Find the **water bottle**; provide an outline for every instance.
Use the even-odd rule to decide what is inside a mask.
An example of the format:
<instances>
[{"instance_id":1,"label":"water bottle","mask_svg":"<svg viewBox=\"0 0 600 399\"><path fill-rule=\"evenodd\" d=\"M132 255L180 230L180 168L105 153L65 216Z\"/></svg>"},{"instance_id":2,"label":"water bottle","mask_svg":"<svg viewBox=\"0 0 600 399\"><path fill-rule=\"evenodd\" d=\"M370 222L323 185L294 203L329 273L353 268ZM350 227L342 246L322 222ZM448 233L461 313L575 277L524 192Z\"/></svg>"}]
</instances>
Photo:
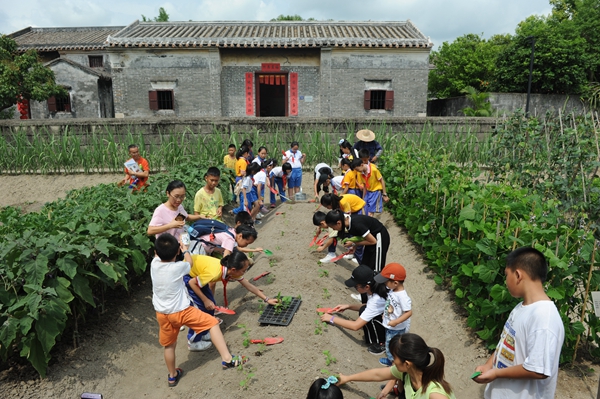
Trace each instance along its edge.
<instances>
[{"instance_id":1,"label":"water bottle","mask_svg":"<svg viewBox=\"0 0 600 399\"><path fill-rule=\"evenodd\" d=\"M191 226L186 226L187 232L188 232L190 236L195 238L198 237L198 232Z\"/></svg>"}]
</instances>

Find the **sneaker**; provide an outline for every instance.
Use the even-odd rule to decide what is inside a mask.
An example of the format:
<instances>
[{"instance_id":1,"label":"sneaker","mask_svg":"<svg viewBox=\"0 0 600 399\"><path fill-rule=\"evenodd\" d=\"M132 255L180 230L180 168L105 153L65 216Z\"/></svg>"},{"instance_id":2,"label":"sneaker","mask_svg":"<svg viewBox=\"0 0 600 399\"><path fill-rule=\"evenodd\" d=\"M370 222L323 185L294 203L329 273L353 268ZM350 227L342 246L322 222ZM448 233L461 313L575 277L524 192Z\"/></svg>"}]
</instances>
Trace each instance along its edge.
<instances>
[{"instance_id":1,"label":"sneaker","mask_svg":"<svg viewBox=\"0 0 600 399\"><path fill-rule=\"evenodd\" d=\"M183 374L183 370L181 368L177 368L176 370L177 374L175 377L171 377L169 373L168 376L168 386L171 387L175 387L178 383Z\"/></svg>"},{"instance_id":2,"label":"sneaker","mask_svg":"<svg viewBox=\"0 0 600 399\"><path fill-rule=\"evenodd\" d=\"M258 220L257 219L254 223L254 225L258 225L262 224L262 221Z\"/></svg>"},{"instance_id":3,"label":"sneaker","mask_svg":"<svg viewBox=\"0 0 600 399\"><path fill-rule=\"evenodd\" d=\"M353 257L351 260L352 262L358 265L359 263L357 259Z\"/></svg>"},{"instance_id":4,"label":"sneaker","mask_svg":"<svg viewBox=\"0 0 600 399\"><path fill-rule=\"evenodd\" d=\"M263 215L260 213L259 212L256 216L256 220L260 220L265 216Z\"/></svg>"},{"instance_id":5,"label":"sneaker","mask_svg":"<svg viewBox=\"0 0 600 399\"><path fill-rule=\"evenodd\" d=\"M211 341L211 336L209 331L208 333L203 336L202 336L201 340L204 341Z\"/></svg>"},{"instance_id":6,"label":"sneaker","mask_svg":"<svg viewBox=\"0 0 600 399\"><path fill-rule=\"evenodd\" d=\"M321 259L320 260L321 263L331 263L332 259L333 259L337 256L335 254L329 253L328 253L326 257Z\"/></svg>"},{"instance_id":7,"label":"sneaker","mask_svg":"<svg viewBox=\"0 0 600 399\"><path fill-rule=\"evenodd\" d=\"M385 344L381 344L377 343L369 346L367 350L370 354L375 355L380 355L384 353L385 353Z\"/></svg>"},{"instance_id":8,"label":"sneaker","mask_svg":"<svg viewBox=\"0 0 600 399\"><path fill-rule=\"evenodd\" d=\"M228 362L222 361L222 365L223 369L225 369L234 368L242 365L246 363L249 359L244 356L240 356L232 355L232 360Z\"/></svg>"},{"instance_id":9,"label":"sneaker","mask_svg":"<svg viewBox=\"0 0 600 399\"><path fill-rule=\"evenodd\" d=\"M354 259L354 255L352 254L347 254L349 255L345 255L344 254L343 259L349 260Z\"/></svg>"},{"instance_id":10,"label":"sneaker","mask_svg":"<svg viewBox=\"0 0 600 399\"><path fill-rule=\"evenodd\" d=\"M268 209L264 206L263 205L260 209L260 211L263 215L268 213L271 211Z\"/></svg>"},{"instance_id":11,"label":"sneaker","mask_svg":"<svg viewBox=\"0 0 600 399\"><path fill-rule=\"evenodd\" d=\"M189 342L188 340L188 350L192 352L194 352L203 351L208 349L212 346L212 342L211 341L207 341L199 340L201 341L193 342Z\"/></svg>"},{"instance_id":12,"label":"sneaker","mask_svg":"<svg viewBox=\"0 0 600 399\"><path fill-rule=\"evenodd\" d=\"M271 204L270 207L270 208L274 208L277 206L275 204Z\"/></svg>"},{"instance_id":13,"label":"sneaker","mask_svg":"<svg viewBox=\"0 0 600 399\"><path fill-rule=\"evenodd\" d=\"M392 366L393 362L391 361L386 357L379 359L379 363L384 366L388 366L388 367Z\"/></svg>"},{"instance_id":14,"label":"sneaker","mask_svg":"<svg viewBox=\"0 0 600 399\"><path fill-rule=\"evenodd\" d=\"M359 294L351 294L351 297L356 300L360 302L362 302L361 295Z\"/></svg>"}]
</instances>

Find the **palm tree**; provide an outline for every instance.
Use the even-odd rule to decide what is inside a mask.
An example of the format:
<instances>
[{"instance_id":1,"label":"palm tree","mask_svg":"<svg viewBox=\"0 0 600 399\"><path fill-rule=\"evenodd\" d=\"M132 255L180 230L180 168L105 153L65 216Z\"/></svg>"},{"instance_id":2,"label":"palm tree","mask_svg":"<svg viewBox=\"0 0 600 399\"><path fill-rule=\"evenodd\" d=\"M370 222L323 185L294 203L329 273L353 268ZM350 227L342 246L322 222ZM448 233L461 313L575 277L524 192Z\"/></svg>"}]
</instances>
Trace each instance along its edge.
<instances>
[{"instance_id":1,"label":"palm tree","mask_svg":"<svg viewBox=\"0 0 600 399\"><path fill-rule=\"evenodd\" d=\"M488 100L490 94L486 92L480 92L471 86L467 86L460 91L466 94L467 99L473 103L474 107L467 107L462 110L465 116L474 116L487 117L492 115L493 110L492 105Z\"/></svg>"}]
</instances>

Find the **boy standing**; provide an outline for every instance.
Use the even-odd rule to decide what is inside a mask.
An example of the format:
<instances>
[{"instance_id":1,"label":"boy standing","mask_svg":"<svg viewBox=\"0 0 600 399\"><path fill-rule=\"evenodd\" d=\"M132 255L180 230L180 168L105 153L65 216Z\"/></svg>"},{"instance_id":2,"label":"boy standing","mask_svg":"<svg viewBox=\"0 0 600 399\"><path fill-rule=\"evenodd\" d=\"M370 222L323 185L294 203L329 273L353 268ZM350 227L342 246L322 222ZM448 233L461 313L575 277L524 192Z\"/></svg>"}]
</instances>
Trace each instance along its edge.
<instances>
[{"instance_id":1,"label":"boy standing","mask_svg":"<svg viewBox=\"0 0 600 399\"><path fill-rule=\"evenodd\" d=\"M240 356L232 356L228 350L222 333L215 318L190 305L190 300L182 277L190 273L190 266L192 259L185 244L179 243L170 233L163 233L155 240L155 252L156 256L151 263L151 274L153 290L153 302L159 327L159 342L164 348L164 358L169 372L168 377L169 388L177 385L183 373L182 369L176 368L175 353L178 335L181 327L185 325L197 332L209 330L211 340L221 356L223 369L237 367L247 360ZM184 261L175 261L180 250L184 253Z\"/></svg>"},{"instance_id":2,"label":"boy standing","mask_svg":"<svg viewBox=\"0 0 600 399\"><path fill-rule=\"evenodd\" d=\"M206 183L205 186L196 193L194 201L194 215L200 215L202 219L214 219L222 221L222 209L224 205L224 201L220 190L217 186L220 180L220 170L215 167L210 167L205 174L204 177Z\"/></svg>"},{"instance_id":3,"label":"boy standing","mask_svg":"<svg viewBox=\"0 0 600 399\"><path fill-rule=\"evenodd\" d=\"M404 288L404 281L406 277L406 270L400 263L390 263L384 267L380 274L374 276L375 282L382 284L385 283L389 290L383 314L383 325L386 329L386 357L380 359L380 364L390 367L393 363L393 357L390 351L389 346L391 340L394 336L407 333L410 326L410 318L412 315L411 300Z\"/></svg>"},{"instance_id":4,"label":"boy standing","mask_svg":"<svg viewBox=\"0 0 600 399\"><path fill-rule=\"evenodd\" d=\"M366 208L368 216L372 216L376 213L381 213L383 210L383 202L388 202L389 200L386 191L385 183L381 173L375 164L369 162L369 151L364 149L359 152L360 159L361 157L363 164L359 169L365 182L365 194L363 198L366 202Z\"/></svg>"},{"instance_id":5,"label":"boy standing","mask_svg":"<svg viewBox=\"0 0 600 399\"><path fill-rule=\"evenodd\" d=\"M228 152L229 153L224 156L224 165L226 168L234 170L237 158L236 160L236 147L233 143L228 146Z\"/></svg>"},{"instance_id":6,"label":"boy standing","mask_svg":"<svg viewBox=\"0 0 600 399\"><path fill-rule=\"evenodd\" d=\"M546 294L543 285L547 276L547 264L544 255L539 251L530 247L522 247L513 251L507 256L505 272L507 289L514 298L524 298L511 312L505 325L496 350L485 364L475 368L483 374L473 379L478 383L487 383L484 395L486 399L507 398L539 398L550 399L555 397L560 353L564 338L564 326L556 307Z\"/></svg>"}]
</instances>

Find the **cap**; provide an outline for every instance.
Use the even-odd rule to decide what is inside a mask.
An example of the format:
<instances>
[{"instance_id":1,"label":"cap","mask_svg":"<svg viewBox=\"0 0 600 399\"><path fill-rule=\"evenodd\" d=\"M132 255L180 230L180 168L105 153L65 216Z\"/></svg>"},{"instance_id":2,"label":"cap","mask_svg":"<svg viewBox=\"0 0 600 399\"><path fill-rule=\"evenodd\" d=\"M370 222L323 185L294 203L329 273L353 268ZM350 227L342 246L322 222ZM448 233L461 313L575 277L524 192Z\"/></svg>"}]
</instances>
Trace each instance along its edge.
<instances>
[{"instance_id":1,"label":"cap","mask_svg":"<svg viewBox=\"0 0 600 399\"><path fill-rule=\"evenodd\" d=\"M367 129L362 129L364 130L359 130L356 134L356 138L361 141L367 142L371 142L375 139L375 135L372 131Z\"/></svg>"},{"instance_id":2,"label":"cap","mask_svg":"<svg viewBox=\"0 0 600 399\"><path fill-rule=\"evenodd\" d=\"M356 268L353 271L351 278L345 281L346 286L350 287L354 287L358 284L366 284L373 281L374 271L369 267L365 265L361 265Z\"/></svg>"},{"instance_id":3,"label":"cap","mask_svg":"<svg viewBox=\"0 0 600 399\"><path fill-rule=\"evenodd\" d=\"M404 281L406 278L406 270L401 264L397 263L391 263L386 265L383 269L379 274L375 276L375 282L380 283L384 283L388 280L399 281Z\"/></svg>"}]
</instances>

